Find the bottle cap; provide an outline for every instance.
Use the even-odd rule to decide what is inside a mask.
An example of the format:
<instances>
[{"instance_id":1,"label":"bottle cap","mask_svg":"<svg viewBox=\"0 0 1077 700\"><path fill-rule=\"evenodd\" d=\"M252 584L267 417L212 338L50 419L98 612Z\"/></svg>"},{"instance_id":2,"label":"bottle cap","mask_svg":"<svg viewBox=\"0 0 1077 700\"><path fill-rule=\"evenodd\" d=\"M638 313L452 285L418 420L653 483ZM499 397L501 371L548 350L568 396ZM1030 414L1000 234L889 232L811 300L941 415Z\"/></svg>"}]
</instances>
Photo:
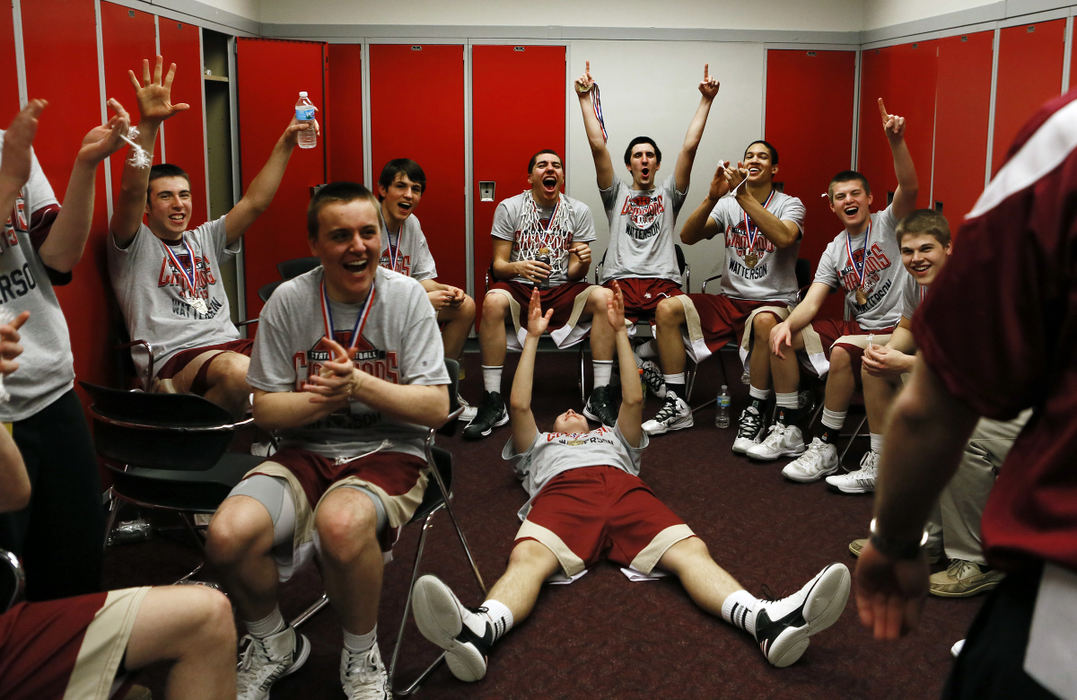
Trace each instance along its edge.
<instances>
[{"instance_id":1,"label":"bottle cap","mask_svg":"<svg viewBox=\"0 0 1077 700\"><path fill-rule=\"evenodd\" d=\"M728 388L728 386L724 384L722 386L721 384L721 389L722 393L723 393L727 392Z\"/></svg>"},{"instance_id":2,"label":"bottle cap","mask_svg":"<svg viewBox=\"0 0 1077 700\"><path fill-rule=\"evenodd\" d=\"M302 97L306 97L308 96L308 92L306 91L299 91L299 96Z\"/></svg>"}]
</instances>

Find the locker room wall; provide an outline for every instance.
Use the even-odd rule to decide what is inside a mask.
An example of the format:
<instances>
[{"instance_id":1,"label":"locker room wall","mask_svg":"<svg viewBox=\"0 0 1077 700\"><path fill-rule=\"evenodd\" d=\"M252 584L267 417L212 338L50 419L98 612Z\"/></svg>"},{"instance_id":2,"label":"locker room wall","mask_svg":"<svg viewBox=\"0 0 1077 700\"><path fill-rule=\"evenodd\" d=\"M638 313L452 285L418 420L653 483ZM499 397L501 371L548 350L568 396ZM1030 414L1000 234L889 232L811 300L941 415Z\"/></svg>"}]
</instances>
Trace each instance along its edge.
<instances>
[{"instance_id":1,"label":"locker room wall","mask_svg":"<svg viewBox=\"0 0 1077 700\"><path fill-rule=\"evenodd\" d=\"M13 15L6 12L0 11L0 115L14 115L19 108L19 101ZM6 128L7 121L4 121L2 128Z\"/></svg>"},{"instance_id":2,"label":"locker room wall","mask_svg":"<svg viewBox=\"0 0 1077 700\"><path fill-rule=\"evenodd\" d=\"M327 47L328 63L326 89L326 103L321 118L326 149L328 181L343 180L363 183L363 127L364 109L362 91L362 44L332 44Z\"/></svg>"}]
</instances>

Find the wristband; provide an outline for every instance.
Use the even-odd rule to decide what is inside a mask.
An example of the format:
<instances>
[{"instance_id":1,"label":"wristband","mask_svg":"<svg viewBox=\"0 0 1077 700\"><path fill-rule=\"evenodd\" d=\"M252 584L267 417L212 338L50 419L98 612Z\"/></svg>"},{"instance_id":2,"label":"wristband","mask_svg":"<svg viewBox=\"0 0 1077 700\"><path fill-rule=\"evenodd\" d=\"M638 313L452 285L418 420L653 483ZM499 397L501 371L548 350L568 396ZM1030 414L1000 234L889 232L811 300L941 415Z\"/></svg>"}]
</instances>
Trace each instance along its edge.
<instances>
[{"instance_id":1,"label":"wristband","mask_svg":"<svg viewBox=\"0 0 1077 700\"><path fill-rule=\"evenodd\" d=\"M901 542L887 537L878 532L876 518L872 518L869 525L870 541L873 547L884 555L892 559L915 559L929 539L929 534L927 530L923 530L921 538L917 541L912 542L908 541Z\"/></svg>"}]
</instances>

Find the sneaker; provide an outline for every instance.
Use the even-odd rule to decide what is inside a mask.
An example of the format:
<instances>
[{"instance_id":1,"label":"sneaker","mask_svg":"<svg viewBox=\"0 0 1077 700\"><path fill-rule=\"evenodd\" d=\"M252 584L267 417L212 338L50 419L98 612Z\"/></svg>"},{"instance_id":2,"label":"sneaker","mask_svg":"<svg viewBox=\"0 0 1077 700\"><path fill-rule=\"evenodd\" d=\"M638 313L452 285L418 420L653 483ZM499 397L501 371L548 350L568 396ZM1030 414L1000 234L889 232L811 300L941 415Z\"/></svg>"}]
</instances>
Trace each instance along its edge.
<instances>
[{"instance_id":1,"label":"sneaker","mask_svg":"<svg viewBox=\"0 0 1077 700\"><path fill-rule=\"evenodd\" d=\"M861 459L861 469L839 475L830 476L826 477L826 483L841 492L851 494L870 493L874 491L879 453L869 450Z\"/></svg>"},{"instance_id":2,"label":"sneaker","mask_svg":"<svg viewBox=\"0 0 1077 700\"><path fill-rule=\"evenodd\" d=\"M480 680L485 676L489 650L494 641L494 630L484 608L470 609L463 606L448 586L433 575L424 575L416 581L413 591L413 613L415 622L423 637L446 651L445 656L449 669L458 680L469 682Z\"/></svg>"},{"instance_id":3,"label":"sneaker","mask_svg":"<svg viewBox=\"0 0 1077 700\"><path fill-rule=\"evenodd\" d=\"M855 557L859 557L864 547L868 543L868 538L858 538L850 542L848 546L849 552Z\"/></svg>"},{"instance_id":4,"label":"sneaker","mask_svg":"<svg viewBox=\"0 0 1077 700\"><path fill-rule=\"evenodd\" d=\"M850 572L844 564L836 563L827 566L793 595L774 601L761 601L755 620L755 637L768 661L778 668L789 666L800 658L809 645L809 637L827 628L839 619L845 607L850 590Z\"/></svg>"},{"instance_id":5,"label":"sneaker","mask_svg":"<svg viewBox=\"0 0 1077 700\"><path fill-rule=\"evenodd\" d=\"M924 547L925 554L929 565L934 565L943 557L941 543L930 539ZM855 557L859 557L864 547L868 543L868 538L858 538L850 542L848 546L849 552Z\"/></svg>"},{"instance_id":6,"label":"sneaker","mask_svg":"<svg viewBox=\"0 0 1077 700\"><path fill-rule=\"evenodd\" d=\"M811 483L837 471L839 463L836 445L826 443L818 438L814 438L804 453L799 457L784 467L781 473L787 479L801 483Z\"/></svg>"},{"instance_id":7,"label":"sneaker","mask_svg":"<svg viewBox=\"0 0 1077 700\"><path fill-rule=\"evenodd\" d=\"M746 454L749 449L761 441L766 427L764 416L754 404L751 404L742 411L738 423L738 431L732 446L733 454Z\"/></svg>"},{"instance_id":8,"label":"sneaker","mask_svg":"<svg viewBox=\"0 0 1077 700\"><path fill-rule=\"evenodd\" d=\"M787 426L777 422L770 426L767 436L760 442L747 449L746 455L752 459L764 461L771 461L783 456L797 457L806 451L800 428L794 425Z\"/></svg>"},{"instance_id":9,"label":"sneaker","mask_svg":"<svg viewBox=\"0 0 1077 700\"><path fill-rule=\"evenodd\" d=\"M934 573L929 578L929 593L941 597L969 597L996 588L1004 577L1003 573L994 569L967 560L953 559L946 570Z\"/></svg>"},{"instance_id":10,"label":"sneaker","mask_svg":"<svg viewBox=\"0 0 1077 700\"><path fill-rule=\"evenodd\" d=\"M305 663L310 653L311 646L305 635L297 634L291 626L287 626L282 630L263 638L250 636L251 641L242 654L237 669L237 700L268 700L271 686L280 678L294 673Z\"/></svg>"},{"instance_id":11,"label":"sneaker","mask_svg":"<svg viewBox=\"0 0 1077 700\"><path fill-rule=\"evenodd\" d=\"M666 395L663 405L653 419L647 421L642 424L642 429L650 436L663 434L672 430L679 430L692 427L694 423L692 412L686 403L671 390Z\"/></svg>"},{"instance_id":12,"label":"sneaker","mask_svg":"<svg viewBox=\"0 0 1077 700\"><path fill-rule=\"evenodd\" d=\"M352 652L345 648L342 652L339 671L340 679L345 695L350 700L388 700L392 699L387 674L376 642L369 651L363 652Z\"/></svg>"},{"instance_id":13,"label":"sneaker","mask_svg":"<svg viewBox=\"0 0 1077 700\"><path fill-rule=\"evenodd\" d=\"M476 415L463 430L463 438L476 440L489 436L495 428L504 425L509 419L500 392L488 392L483 393L483 400L477 411Z\"/></svg>"},{"instance_id":14,"label":"sneaker","mask_svg":"<svg viewBox=\"0 0 1077 700\"><path fill-rule=\"evenodd\" d=\"M469 404L461 395L457 394L456 400L458 407L463 409L459 415L458 420L467 422L471 422L477 416L478 408Z\"/></svg>"},{"instance_id":15,"label":"sneaker","mask_svg":"<svg viewBox=\"0 0 1077 700\"><path fill-rule=\"evenodd\" d=\"M610 427L615 426L617 418L611 395L611 387L608 385L595 387L583 409L583 414L589 419Z\"/></svg>"},{"instance_id":16,"label":"sneaker","mask_svg":"<svg viewBox=\"0 0 1077 700\"><path fill-rule=\"evenodd\" d=\"M666 392L666 386L664 382L662 371L654 361L649 360L642 360L639 366L641 373L641 378L644 385L649 392L660 399L665 398Z\"/></svg>"},{"instance_id":17,"label":"sneaker","mask_svg":"<svg viewBox=\"0 0 1077 700\"><path fill-rule=\"evenodd\" d=\"M950 650L952 657L957 658L960 654L965 644L966 639L961 639L954 643Z\"/></svg>"}]
</instances>

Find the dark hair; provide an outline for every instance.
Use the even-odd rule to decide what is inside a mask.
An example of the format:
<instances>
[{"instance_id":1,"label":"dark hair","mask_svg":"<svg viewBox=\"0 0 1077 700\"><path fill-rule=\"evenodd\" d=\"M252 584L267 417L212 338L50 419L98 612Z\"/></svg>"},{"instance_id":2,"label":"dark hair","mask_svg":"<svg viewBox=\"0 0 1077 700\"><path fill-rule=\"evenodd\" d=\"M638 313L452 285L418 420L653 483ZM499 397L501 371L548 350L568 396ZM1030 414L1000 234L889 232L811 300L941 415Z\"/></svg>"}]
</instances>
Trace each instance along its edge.
<instances>
[{"instance_id":1,"label":"dark hair","mask_svg":"<svg viewBox=\"0 0 1077 700\"><path fill-rule=\"evenodd\" d=\"M309 240L317 241L318 231L318 216L322 208L331 203L346 203L357 200L366 200L375 208L381 227L381 208L376 198L364 185L358 183L346 181L339 181L324 185L313 195L308 206L307 217L307 228Z\"/></svg>"},{"instance_id":2,"label":"dark hair","mask_svg":"<svg viewBox=\"0 0 1077 700\"><path fill-rule=\"evenodd\" d=\"M748 150L752 145L759 144L764 145L769 152L772 165L778 165L779 161L779 155L777 149L772 144L767 141L762 139L758 139L748 144L748 145L745 149L745 156Z\"/></svg>"},{"instance_id":3,"label":"dark hair","mask_svg":"<svg viewBox=\"0 0 1077 700\"><path fill-rule=\"evenodd\" d=\"M391 160L384 166L378 179L378 183L381 190L387 190L396 179L397 175L402 173L410 180L420 185L421 192L425 193L427 182L425 174L419 164L413 160L405 158L399 158ZM379 193L379 200L383 198Z\"/></svg>"},{"instance_id":4,"label":"dark hair","mask_svg":"<svg viewBox=\"0 0 1077 700\"><path fill-rule=\"evenodd\" d=\"M527 170L528 174L530 174L534 167L540 155L547 154L551 154L557 156L562 165L562 169L564 166L564 161L560 154L555 149L541 149L533 154L530 159Z\"/></svg>"},{"instance_id":5,"label":"dark hair","mask_svg":"<svg viewBox=\"0 0 1077 700\"><path fill-rule=\"evenodd\" d=\"M837 184L857 180L861 182L866 194L871 194L871 189L866 177L860 172L852 170L846 170L838 173L832 177L828 187L828 197L833 201L833 186Z\"/></svg>"},{"instance_id":6,"label":"dark hair","mask_svg":"<svg viewBox=\"0 0 1077 700\"><path fill-rule=\"evenodd\" d=\"M907 235L918 234L930 234L944 247L949 246L951 241L951 233L947 219L939 212L932 209L917 209L899 222L896 228L896 239L900 247L902 239Z\"/></svg>"},{"instance_id":7,"label":"dark hair","mask_svg":"<svg viewBox=\"0 0 1077 700\"><path fill-rule=\"evenodd\" d=\"M150 195L150 187L154 180L166 177L182 177L187 181L189 189L191 183L189 175L180 167L169 163L159 163L151 167L150 170L147 188L147 200Z\"/></svg>"},{"instance_id":8,"label":"dark hair","mask_svg":"<svg viewBox=\"0 0 1077 700\"><path fill-rule=\"evenodd\" d=\"M632 152L635 145L642 143L650 144L654 150L657 162L660 164L662 159L661 151L653 139L646 136L637 136L630 141L625 151L624 158L625 165L630 165Z\"/></svg>"}]
</instances>

